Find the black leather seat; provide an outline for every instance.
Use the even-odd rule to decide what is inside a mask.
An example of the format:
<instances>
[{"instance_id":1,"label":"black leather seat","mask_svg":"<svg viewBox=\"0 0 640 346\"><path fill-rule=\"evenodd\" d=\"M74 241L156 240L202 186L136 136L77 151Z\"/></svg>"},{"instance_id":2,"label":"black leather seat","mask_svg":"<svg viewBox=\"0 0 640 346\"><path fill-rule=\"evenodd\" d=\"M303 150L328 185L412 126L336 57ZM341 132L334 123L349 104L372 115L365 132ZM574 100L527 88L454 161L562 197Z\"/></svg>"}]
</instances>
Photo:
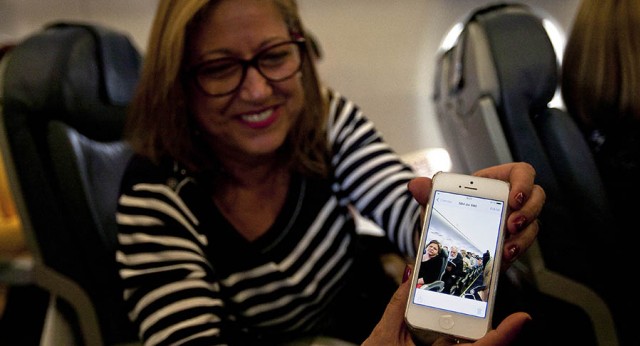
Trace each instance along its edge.
<instances>
[{"instance_id":1,"label":"black leather seat","mask_svg":"<svg viewBox=\"0 0 640 346\"><path fill-rule=\"evenodd\" d=\"M487 166L516 161L524 161L533 165L537 172L536 181L545 189L547 200L540 218L541 224L537 241L521 262L513 266L544 295L534 299L558 299L551 302L547 316L554 314L574 323L578 318L568 312L576 307L588 316L586 329L578 324L564 323L558 330L565 335L574 333L583 336L592 329L594 338L585 343L617 345L615 326L606 301L606 287L611 281L602 279L611 259L594 254L594 246L606 248L613 235L610 211L601 180L587 145L571 118L563 109L549 105L558 89L558 60L549 36L543 25L544 16L530 7L515 3L497 3L474 10L462 24L462 29L453 47L443 49L439 57L434 99L447 147L453 159L453 170L468 173ZM563 302L572 306L562 311ZM537 308L545 309L541 303Z\"/></svg>"},{"instance_id":2,"label":"black leather seat","mask_svg":"<svg viewBox=\"0 0 640 346\"><path fill-rule=\"evenodd\" d=\"M126 34L102 26L79 23L60 23L46 27L23 40L3 59L0 71L1 118L0 137L3 152L8 160L7 172L16 196L16 204L23 223L30 251L34 258L33 277L35 284L45 289L51 296L45 325L41 338L41 344L109 345L138 343L135 329L128 319L122 300L115 258L116 229L115 211L120 179L131 152L121 137L127 107L138 79L141 61L141 55Z\"/></svg>"}]
</instances>

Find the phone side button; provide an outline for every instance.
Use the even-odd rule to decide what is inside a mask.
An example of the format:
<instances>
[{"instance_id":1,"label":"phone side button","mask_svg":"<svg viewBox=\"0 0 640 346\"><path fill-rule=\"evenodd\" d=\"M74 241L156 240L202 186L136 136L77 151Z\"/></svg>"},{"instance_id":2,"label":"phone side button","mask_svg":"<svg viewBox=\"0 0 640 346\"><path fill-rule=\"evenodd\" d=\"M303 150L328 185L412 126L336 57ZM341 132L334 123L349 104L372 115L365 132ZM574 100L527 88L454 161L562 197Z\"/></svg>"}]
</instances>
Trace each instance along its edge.
<instances>
[{"instance_id":1,"label":"phone side button","mask_svg":"<svg viewBox=\"0 0 640 346\"><path fill-rule=\"evenodd\" d=\"M450 329L454 326L455 322L452 316L450 315L442 315L441 317L440 315L439 322L440 326L445 329Z\"/></svg>"}]
</instances>

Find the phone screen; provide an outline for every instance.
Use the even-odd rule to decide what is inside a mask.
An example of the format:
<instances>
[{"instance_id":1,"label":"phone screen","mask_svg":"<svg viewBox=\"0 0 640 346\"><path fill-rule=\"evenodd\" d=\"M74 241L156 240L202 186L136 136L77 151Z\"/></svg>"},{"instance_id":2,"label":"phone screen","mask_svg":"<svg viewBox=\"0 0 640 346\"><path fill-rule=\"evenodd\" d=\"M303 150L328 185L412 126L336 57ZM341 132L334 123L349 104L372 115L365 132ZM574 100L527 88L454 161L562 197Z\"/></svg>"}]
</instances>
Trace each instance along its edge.
<instances>
[{"instance_id":1,"label":"phone screen","mask_svg":"<svg viewBox=\"0 0 640 346\"><path fill-rule=\"evenodd\" d=\"M427 221L425 241L417 269L418 280L413 299L413 303L424 306L481 318L485 318L487 313L487 302L493 270L493 260L499 241L499 234L502 220L503 210L506 206L503 201L442 191L435 191L432 199L430 215Z\"/></svg>"}]
</instances>

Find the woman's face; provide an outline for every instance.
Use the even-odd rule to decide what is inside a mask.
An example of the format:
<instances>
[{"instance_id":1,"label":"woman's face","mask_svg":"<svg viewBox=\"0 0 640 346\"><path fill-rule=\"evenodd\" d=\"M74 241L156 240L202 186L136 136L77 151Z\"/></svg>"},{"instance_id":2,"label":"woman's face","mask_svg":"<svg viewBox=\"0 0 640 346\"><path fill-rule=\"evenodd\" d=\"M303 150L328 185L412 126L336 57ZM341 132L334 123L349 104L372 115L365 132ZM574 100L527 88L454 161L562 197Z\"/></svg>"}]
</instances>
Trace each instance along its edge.
<instances>
[{"instance_id":1,"label":"woman's face","mask_svg":"<svg viewBox=\"0 0 640 346\"><path fill-rule=\"evenodd\" d=\"M439 251L439 246L434 243L430 243L432 244L428 244L427 248L427 252L429 256L429 257L433 257L437 255Z\"/></svg>"},{"instance_id":2,"label":"woman's face","mask_svg":"<svg viewBox=\"0 0 640 346\"><path fill-rule=\"evenodd\" d=\"M243 80L236 92L223 96L210 96L201 91L192 78L189 88L189 105L201 133L222 162L233 160L253 161L270 157L283 144L288 133L302 111L304 96L300 71L295 73L292 77L278 82L270 82L257 71L255 67L249 67ZM216 59L231 57L249 60L267 47L291 40L286 24L272 1L258 0L222 0L205 14L204 20L191 39L187 59L188 66L195 66Z\"/></svg>"}]
</instances>

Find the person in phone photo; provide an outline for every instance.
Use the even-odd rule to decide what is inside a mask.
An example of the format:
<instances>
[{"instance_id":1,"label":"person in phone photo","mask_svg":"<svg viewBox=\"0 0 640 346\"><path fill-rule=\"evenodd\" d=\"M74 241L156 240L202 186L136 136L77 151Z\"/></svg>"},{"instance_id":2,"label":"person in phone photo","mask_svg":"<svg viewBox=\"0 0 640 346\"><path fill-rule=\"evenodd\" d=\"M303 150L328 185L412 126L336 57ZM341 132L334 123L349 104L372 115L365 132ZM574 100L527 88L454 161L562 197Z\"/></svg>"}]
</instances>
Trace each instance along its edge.
<instances>
[{"instance_id":1,"label":"person in phone photo","mask_svg":"<svg viewBox=\"0 0 640 346\"><path fill-rule=\"evenodd\" d=\"M434 239L429 241L427 246L425 248L425 252L422 256L421 264L419 269L418 280L418 284L421 286L426 284L430 284L441 279L444 269L444 265L447 259L441 247L441 243L437 240Z\"/></svg>"},{"instance_id":2,"label":"person in phone photo","mask_svg":"<svg viewBox=\"0 0 640 346\"><path fill-rule=\"evenodd\" d=\"M360 291L377 285L376 278L363 282L364 267L378 265L365 260L351 207L378 225L400 254L415 259L422 222L421 213L431 190L431 178L419 177L394 151L361 109L344 95L321 82L295 0L160 0L150 33L141 76L127 119L126 138L135 152L122 181L117 214L119 271L129 314L144 345L280 345L318 338L368 345L415 345L402 319L409 292L408 282L400 285L376 310L367 308ZM536 171L527 163L509 163L480 170L474 174L506 181L511 185L503 262L507 268L534 242L538 232L537 218L545 201L545 191L534 182ZM515 311L477 343L481 345L503 345L513 340L530 316Z\"/></svg>"},{"instance_id":3,"label":"person in phone photo","mask_svg":"<svg viewBox=\"0 0 640 346\"><path fill-rule=\"evenodd\" d=\"M492 268L493 259L489 258L486 263L483 267L482 274L482 289L478 290L477 292L479 296L482 301L487 301L488 297L488 290L490 286L492 278L492 273L491 266Z\"/></svg>"},{"instance_id":4,"label":"person in phone photo","mask_svg":"<svg viewBox=\"0 0 640 346\"><path fill-rule=\"evenodd\" d=\"M459 251L458 245L452 245L449 254L445 270L442 276L442 280L444 281L444 293L457 293L450 290L463 275L463 270L464 262L462 255Z\"/></svg>"}]
</instances>

